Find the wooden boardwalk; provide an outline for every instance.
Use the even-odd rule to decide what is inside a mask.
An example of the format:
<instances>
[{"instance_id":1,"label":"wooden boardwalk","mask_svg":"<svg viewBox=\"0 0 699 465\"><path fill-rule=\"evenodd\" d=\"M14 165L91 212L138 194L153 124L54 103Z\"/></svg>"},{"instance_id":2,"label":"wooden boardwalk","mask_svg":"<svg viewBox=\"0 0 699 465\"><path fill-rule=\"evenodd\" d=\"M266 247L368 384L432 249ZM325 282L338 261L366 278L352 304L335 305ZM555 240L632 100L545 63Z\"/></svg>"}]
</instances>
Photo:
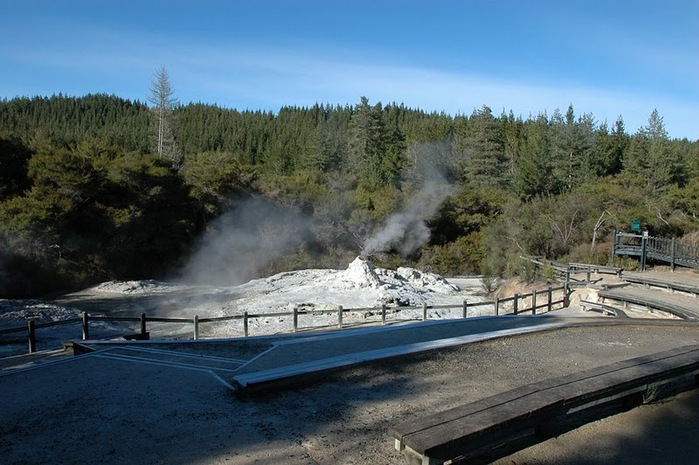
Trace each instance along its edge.
<instances>
[{"instance_id":1,"label":"wooden boardwalk","mask_svg":"<svg viewBox=\"0 0 699 465\"><path fill-rule=\"evenodd\" d=\"M634 288L625 287L601 291L597 294L602 299L602 303L606 303L611 300L621 303L626 307L630 305L640 306L651 312L656 311L661 311L673 314L677 317L686 320L699 320L699 300L693 297L656 289Z\"/></svg>"},{"instance_id":2,"label":"wooden boardwalk","mask_svg":"<svg viewBox=\"0 0 699 465\"><path fill-rule=\"evenodd\" d=\"M647 261L653 261L669 264L673 270L677 266L699 269L699 247L689 244L682 243L674 238L670 239L650 236L617 232L614 239L613 254L616 256L626 256L639 257L641 265L641 270L645 272Z\"/></svg>"},{"instance_id":3,"label":"wooden boardwalk","mask_svg":"<svg viewBox=\"0 0 699 465\"><path fill-rule=\"evenodd\" d=\"M686 379L681 388L675 384L677 391L696 387L695 377L699 372L699 346L694 345L618 362L558 378L545 380L438 413L414 418L391 428L389 433L395 440L396 448L404 452L409 464L435 465L445 463L474 463L474 459L501 457L521 448L560 434L583 424L638 405L651 396L656 400L661 390L659 386Z\"/></svg>"},{"instance_id":4,"label":"wooden boardwalk","mask_svg":"<svg viewBox=\"0 0 699 465\"><path fill-rule=\"evenodd\" d=\"M660 311L670 313L681 319L699 321L699 273L689 272L672 272L654 271L652 272L623 272L622 277L630 286L609 288L599 291L600 304L616 303L626 308L633 306L653 312Z\"/></svg>"}]
</instances>

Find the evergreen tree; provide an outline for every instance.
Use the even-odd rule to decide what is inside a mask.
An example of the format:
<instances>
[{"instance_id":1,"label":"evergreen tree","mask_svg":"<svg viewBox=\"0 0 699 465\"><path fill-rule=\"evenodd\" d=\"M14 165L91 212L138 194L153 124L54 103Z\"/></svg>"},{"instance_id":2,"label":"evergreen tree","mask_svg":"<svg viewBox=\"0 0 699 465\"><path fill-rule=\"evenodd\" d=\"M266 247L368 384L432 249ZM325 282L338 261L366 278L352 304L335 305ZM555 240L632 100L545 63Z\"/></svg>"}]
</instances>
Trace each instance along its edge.
<instances>
[{"instance_id":1,"label":"evergreen tree","mask_svg":"<svg viewBox=\"0 0 699 465\"><path fill-rule=\"evenodd\" d=\"M466 183L476 186L505 186L508 181L507 175L508 171L504 151L500 124L493 115L490 107L484 106L479 110L474 111L469 120L465 133L457 133L454 146L455 149L463 159L464 167L463 178Z\"/></svg>"},{"instance_id":2,"label":"evergreen tree","mask_svg":"<svg viewBox=\"0 0 699 465\"><path fill-rule=\"evenodd\" d=\"M15 137L11 137L5 138L0 135L0 201L6 198L22 194L22 192L29 188L30 182L27 176L27 169L28 161L31 156L31 152L20 140Z\"/></svg>"},{"instance_id":3,"label":"evergreen tree","mask_svg":"<svg viewBox=\"0 0 699 465\"><path fill-rule=\"evenodd\" d=\"M516 118L511 110L506 116L504 111L500 118L500 122L502 127L501 131L503 143L503 153L507 171L507 176L511 184L514 180L516 170L515 168L522 149L522 134L523 122L521 118Z\"/></svg>"},{"instance_id":4,"label":"evergreen tree","mask_svg":"<svg viewBox=\"0 0 699 465\"><path fill-rule=\"evenodd\" d=\"M399 148L401 139L399 134L390 134L387 129L382 117L382 108L380 103L370 107L367 97L362 97L360 104L355 107L350 121L347 152L348 158L346 168L357 175L359 184L364 188L371 191L387 185L394 185L398 182L400 166L399 161L401 154Z\"/></svg>"},{"instance_id":5,"label":"evergreen tree","mask_svg":"<svg viewBox=\"0 0 699 465\"><path fill-rule=\"evenodd\" d=\"M514 186L517 193L520 197L525 199L541 195L554 194L558 188L556 180L551 174L553 169L552 164L547 117L542 114L534 121L527 121L523 127L523 137L521 153L515 164Z\"/></svg>"},{"instance_id":6,"label":"evergreen tree","mask_svg":"<svg viewBox=\"0 0 699 465\"><path fill-rule=\"evenodd\" d=\"M608 176L618 174L622 168L622 158L628 144L628 136L625 132L624 123L621 115L616 121L611 133L609 131L606 125L602 125L599 129L598 134L598 142L597 149L593 152L590 166L593 176Z\"/></svg>"},{"instance_id":7,"label":"evergreen tree","mask_svg":"<svg viewBox=\"0 0 699 465\"><path fill-rule=\"evenodd\" d=\"M676 151L673 151L665 128L663 120L655 108L649 118L647 125L639 129L632 139L624 160L624 169L626 173L633 181L641 184L648 193L655 193L666 188L671 184L682 185L686 179L686 172L683 154Z\"/></svg>"},{"instance_id":8,"label":"evergreen tree","mask_svg":"<svg viewBox=\"0 0 699 465\"><path fill-rule=\"evenodd\" d=\"M569 191L582 182L591 179L593 170L593 153L596 143L596 139L594 118L590 115L584 115L576 121L573 105L569 105L564 119L557 109L551 119L551 141L553 174L556 181L557 191Z\"/></svg>"}]
</instances>

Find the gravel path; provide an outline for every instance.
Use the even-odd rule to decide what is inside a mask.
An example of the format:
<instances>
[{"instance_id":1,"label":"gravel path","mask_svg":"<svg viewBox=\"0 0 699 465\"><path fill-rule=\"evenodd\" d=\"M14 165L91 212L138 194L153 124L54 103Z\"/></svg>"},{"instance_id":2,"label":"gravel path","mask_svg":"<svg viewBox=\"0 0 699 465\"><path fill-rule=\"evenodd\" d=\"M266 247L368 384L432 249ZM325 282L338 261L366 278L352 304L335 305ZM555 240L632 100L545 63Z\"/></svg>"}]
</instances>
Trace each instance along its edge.
<instances>
[{"instance_id":1,"label":"gravel path","mask_svg":"<svg viewBox=\"0 0 699 465\"><path fill-rule=\"evenodd\" d=\"M414 416L439 411L535 381L675 347L699 343L699 327L626 325L570 328L485 341L441 351L372 363L326 376L322 381L248 400L235 399L223 384L206 372L84 356L30 370L0 374L0 395L3 399L0 444L4 463L104 463L231 464L269 463L292 464L333 464L404 463L387 434L389 426ZM677 406L693 400L684 398L664 405L639 407L636 413L649 421L635 421L633 433L606 420L599 422L602 432L574 431L566 443L561 437L540 445L529 455L514 456L501 463L601 463L615 457L628 446L626 433L635 435L633 445L642 445L656 422L655 415L671 419L679 415ZM648 460L652 455L642 455L633 463L661 463ZM683 450L697 454L692 442ZM565 457L577 457L578 462L569 462ZM667 447L651 441L655 448Z\"/></svg>"}]
</instances>

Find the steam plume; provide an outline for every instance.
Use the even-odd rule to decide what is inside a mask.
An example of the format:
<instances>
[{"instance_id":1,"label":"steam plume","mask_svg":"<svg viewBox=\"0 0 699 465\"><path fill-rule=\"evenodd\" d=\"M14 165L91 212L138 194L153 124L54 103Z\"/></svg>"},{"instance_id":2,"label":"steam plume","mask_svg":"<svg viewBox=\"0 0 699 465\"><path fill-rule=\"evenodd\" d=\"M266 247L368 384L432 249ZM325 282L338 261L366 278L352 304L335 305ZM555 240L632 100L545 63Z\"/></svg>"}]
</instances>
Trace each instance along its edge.
<instances>
[{"instance_id":1,"label":"steam plume","mask_svg":"<svg viewBox=\"0 0 699 465\"><path fill-rule=\"evenodd\" d=\"M304 240L306 231L306 221L299 215L263 199L250 199L234 210L223 215L213 223L211 230L201 242L197 250L183 269L182 279L188 282L215 285L237 285L259 276L273 261L291 250Z\"/></svg>"},{"instance_id":2,"label":"steam plume","mask_svg":"<svg viewBox=\"0 0 699 465\"><path fill-rule=\"evenodd\" d=\"M448 182L444 173L439 167L448 152L448 148L445 144L427 143L412 148L412 155L414 156L413 173L414 180L419 187L416 192L407 202L403 210L389 216L381 229L364 242L363 255L395 250L404 256L409 256L430 240L430 231L426 224L427 220L434 216L443 202L453 192L453 186Z\"/></svg>"}]
</instances>

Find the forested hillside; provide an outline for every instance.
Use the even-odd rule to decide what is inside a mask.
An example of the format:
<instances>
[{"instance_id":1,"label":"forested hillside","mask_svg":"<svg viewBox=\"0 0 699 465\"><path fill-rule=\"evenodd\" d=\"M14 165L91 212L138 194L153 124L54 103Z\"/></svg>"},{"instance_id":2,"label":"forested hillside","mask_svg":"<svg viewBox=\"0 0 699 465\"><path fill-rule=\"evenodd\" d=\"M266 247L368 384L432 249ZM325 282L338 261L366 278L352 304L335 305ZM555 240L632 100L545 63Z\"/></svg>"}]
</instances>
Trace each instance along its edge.
<instances>
[{"instance_id":1,"label":"forested hillside","mask_svg":"<svg viewBox=\"0 0 699 465\"><path fill-rule=\"evenodd\" d=\"M108 280L184 276L198 281L230 284L285 269L313 267L345 267L354 256L365 253L384 266L407 264L445 274L480 273L508 276L530 272L518 257L523 254L579 261L608 262L610 234L616 229L626 230L635 218L653 235L697 240L699 201L699 142L669 139L660 114L653 110L645 127L629 135L621 118L609 125L588 114L576 115L571 105L563 112L524 118L483 107L466 116L429 113L395 104L373 104L364 98L352 106L283 107L278 113L232 110L204 104L178 105L172 112L170 125L178 157L165 156L156 149L153 112L146 104L106 95L60 96L0 100L0 296L26 296Z\"/></svg>"}]
</instances>

